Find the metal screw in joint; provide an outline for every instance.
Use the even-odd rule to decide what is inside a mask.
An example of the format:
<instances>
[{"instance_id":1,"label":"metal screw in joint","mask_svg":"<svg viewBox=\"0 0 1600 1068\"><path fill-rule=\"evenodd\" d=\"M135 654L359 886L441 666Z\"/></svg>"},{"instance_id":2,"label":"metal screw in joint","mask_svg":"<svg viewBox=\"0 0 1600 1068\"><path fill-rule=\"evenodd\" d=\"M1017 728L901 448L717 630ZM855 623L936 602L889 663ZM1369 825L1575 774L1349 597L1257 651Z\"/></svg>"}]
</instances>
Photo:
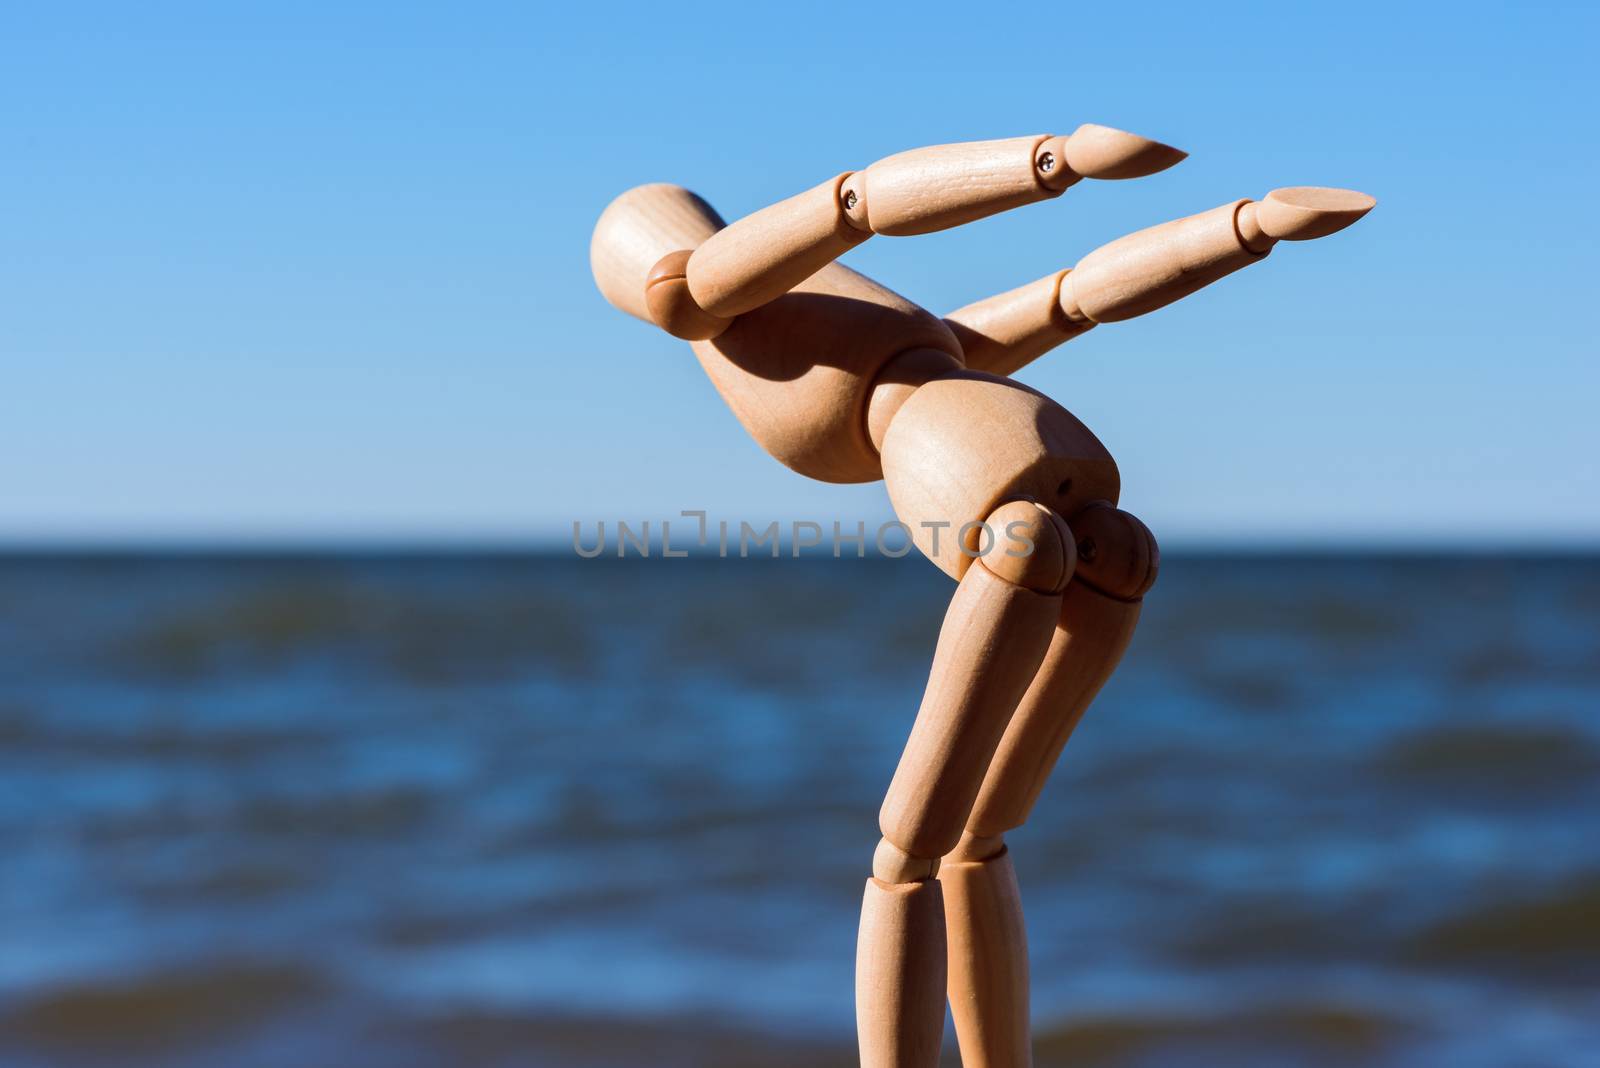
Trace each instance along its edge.
<instances>
[{"instance_id":1,"label":"metal screw in joint","mask_svg":"<svg viewBox=\"0 0 1600 1068\"><path fill-rule=\"evenodd\" d=\"M1037 158L1037 167L1041 172L1048 173L1054 169L1056 161L1053 153L1049 152L1044 152Z\"/></svg>"},{"instance_id":2,"label":"metal screw in joint","mask_svg":"<svg viewBox=\"0 0 1600 1068\"><path fill-rule=\"evenodd\" d=\"M843 205L846 211L852 210L858 202L858 198L855 190L845 190L843 198Z\"/></svg>"},{"instance_id":3,"label":"metal screw in joint","mask_svg":"<svg viewBox=\"0 0 1600 1068\"><path fill-rule=\"evenodd\" d=\"M1086 537L1078 541L1077 546L1077 554L1080 560L1084 562L1092 562L1096 556L1097 550L1097 546L1093 538Z\"/></svg>"}]
</instances>

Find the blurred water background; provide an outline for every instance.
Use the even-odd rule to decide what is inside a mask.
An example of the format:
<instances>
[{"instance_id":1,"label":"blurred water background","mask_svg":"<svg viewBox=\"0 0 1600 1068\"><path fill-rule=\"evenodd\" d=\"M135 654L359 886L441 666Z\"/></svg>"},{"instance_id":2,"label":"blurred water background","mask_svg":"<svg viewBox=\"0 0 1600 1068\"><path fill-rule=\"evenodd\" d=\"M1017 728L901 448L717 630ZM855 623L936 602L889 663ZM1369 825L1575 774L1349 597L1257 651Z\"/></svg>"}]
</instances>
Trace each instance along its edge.
<instances>
[{"instance_id":1,"label":"blurred water background","mask_svg":"<svg viewBox=\"0 0 1600 1068\"><path fill-rule=\"evenodd\" d=\"M857 908L876 837L875 812L912 720L951 583L921 560L581 560L568 556L13 556L0 561L0 1062L9 1065L332 1065L791 1066L852 1064L852 966ZM1031 938L1040 1065L1584 1065L1600 1060L1600 558L1177 556L1169 556L1128 659L1079 729L1031 824L1011 837Z\"/></svg>"}]
</instances>

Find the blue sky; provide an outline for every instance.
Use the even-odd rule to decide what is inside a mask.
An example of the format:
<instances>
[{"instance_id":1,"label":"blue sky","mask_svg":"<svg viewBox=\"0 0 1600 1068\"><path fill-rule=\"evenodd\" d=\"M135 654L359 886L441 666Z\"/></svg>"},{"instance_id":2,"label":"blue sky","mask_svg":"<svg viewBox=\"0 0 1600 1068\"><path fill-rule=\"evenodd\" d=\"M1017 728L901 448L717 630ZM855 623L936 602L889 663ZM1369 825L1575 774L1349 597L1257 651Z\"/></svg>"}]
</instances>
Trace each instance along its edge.
<instances>
[{"instance_id":1,"label":"blue sky","mask_svg":"<svg viewBox=\"0 0 1600 1068\"><path fill-rule=\"evenodd\" d=\"M938 312L1035 278L1128 231L1288 184L1345 185L1375 194L1380 206L1357 227L1319 243L1281 246L1268 261L1148 318L1097 329L1021 374L1089 422L1120 461L1128 506L1167 544L1600 544L1600 368L1595 341L1598 15L1589 5L1193 5L1116 9L1109 5L453 4L61 5L10 5L0 17L0 371L0 541L565 540L573 520L654 518L694 507L728 518L886 519L882 486L832 487L806 481L766 458L735 424L683 344L609 309L587 273L588 230L609 198L640 181L679 181L733 217L892 152L922 144L1049 132L1097 121L1167 140L1192 153L1177 169L1133 183L1083 183L1060 199L939 235L871 240L845 260Z\"/></svg>"}]
</instances>

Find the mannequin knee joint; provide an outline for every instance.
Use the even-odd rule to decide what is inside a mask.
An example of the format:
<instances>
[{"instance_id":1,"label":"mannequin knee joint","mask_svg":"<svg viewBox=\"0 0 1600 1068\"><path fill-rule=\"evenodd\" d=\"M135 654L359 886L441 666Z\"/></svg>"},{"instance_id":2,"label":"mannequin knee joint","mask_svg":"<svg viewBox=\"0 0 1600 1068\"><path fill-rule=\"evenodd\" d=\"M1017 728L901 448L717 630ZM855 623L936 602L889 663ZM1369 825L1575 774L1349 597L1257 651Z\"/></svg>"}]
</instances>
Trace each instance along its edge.
<instances>
[{"instance_id":1,"label":"mannequin knee joint","mask_svg":"<svg viewBox=\"0 0 1600 1068\"><path fill-rule=\"evenodd\" d=\"M1078 558L1072 531L1061 518L1048 508L1030 501L1016 500L1002 505L989 516L986 524L993 537L990 549L979 561L995 575L1012 583L1040 593L1052 594L1060 592L1072 578Z\"/></svg>"},{"instance_id":2,"label":"mannequin knee joint","mask_svg":"<svg viewBox=\"0 0 1600 1068\"><path fill-rule=\"evenodd\" d=\"M1153 536L1145 525L1134 516L1100 500L1087 506L1072 517L1071 528L1077 540L1077 577L1088 585L1116 599L1130 601L1140 600L1155 582L1159 565L1159 551Z\"/></svg>"},{"instance_id":3,"label":"mannequin knee joint","mask_svg":"<svg viewBox=\"0 0 1600 1068\"><path fill-rule=\"evenodd\" d=\"M873 861L873 876L880 881L889 884L908 883L933 878L938 874L940 859L927 859L914 857L899 848L886 838L881 838L875 851Z\"/></svg>"}]
</instances>

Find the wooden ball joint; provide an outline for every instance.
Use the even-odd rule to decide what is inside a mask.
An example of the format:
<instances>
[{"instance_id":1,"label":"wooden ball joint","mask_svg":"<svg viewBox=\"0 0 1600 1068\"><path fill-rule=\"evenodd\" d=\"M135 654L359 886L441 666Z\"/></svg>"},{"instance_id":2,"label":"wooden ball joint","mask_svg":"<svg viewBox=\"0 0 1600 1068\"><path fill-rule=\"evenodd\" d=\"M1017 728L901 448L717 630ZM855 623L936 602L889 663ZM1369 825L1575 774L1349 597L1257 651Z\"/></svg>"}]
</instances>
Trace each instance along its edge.
<instances>
[{"instance_id":1,"label":"wooden ball joint","mask_svg":"<svg viewBox=\"0 0 1600 1068\"><path fill-rule=\"evenodd\" d=\"M941 230L1062 194L1085 179L1133 179L1172 167L1185 153L1132 134L1089 123L1067 136L1044 135L916 149L846 172L727 225L703 199L675 185L645 185L621 194L601 215L590 246L595 282L612 305L684 339L745 429L768 453L804 476L838 483L884 480L892 506L922 553L956 581L920 708L880 812L880 839L865 888L857 953L857 1036L864 1067L936 1065L947 999L966 1066L1030 1065L1027 955L1020 900L1004 834L1024 823L1071 732L1123 655L1159 566L1155 539L1138 519L1117 507L1121 480L1110 453L1086 426L1056 402L1008 377L1052 348L1097 326L1146 314L1266 257L1278 242L1319 239L1353 224L1375 206L1372 197L1345 190L1292 186L1155 226L1106 244L1068 268L938 317L835 261L874 234L913 235Z\"/></svg>"},{"instance_id":2,"label":"wooden ball joint","mask_svg":"<svg viewBox=\"0 0 1600 1068\"><path fill-rule=\"evenodd\" d=\"M731 325L732 319L715 316L701 309L689 292L686 271L691 250L677 250L662 257L650 271L645 281L645 301L652 320L666 332L684 340L708 340L719 335Z\"/></svg>"}]
</instances>

